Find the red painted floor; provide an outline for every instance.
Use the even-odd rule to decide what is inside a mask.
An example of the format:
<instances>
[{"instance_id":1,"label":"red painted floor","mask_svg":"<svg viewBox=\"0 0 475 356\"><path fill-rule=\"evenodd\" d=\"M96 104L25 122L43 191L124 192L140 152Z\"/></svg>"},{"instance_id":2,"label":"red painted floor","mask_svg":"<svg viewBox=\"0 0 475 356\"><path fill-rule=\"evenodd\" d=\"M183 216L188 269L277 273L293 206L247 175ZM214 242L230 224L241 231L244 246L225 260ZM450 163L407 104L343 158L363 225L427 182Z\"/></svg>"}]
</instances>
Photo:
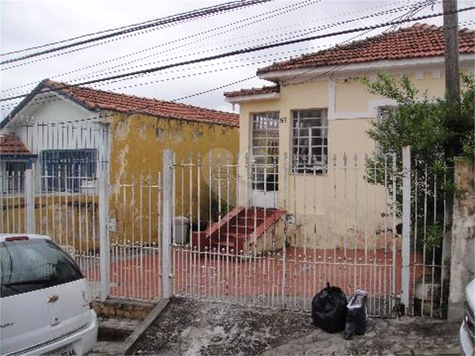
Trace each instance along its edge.
<instances>
[{"instance_id":1,"label":"red painted floor","mask_svg":"<svg viewBox=\"0 0 475 356\"><path fill-rule=\"evenodd\" d=\"M281 251L255 257L247 256L221 255L215 252L201 254L186 249L178 248L171 251L171 282L173 294L181 294L214 299L236 301L250 301L267 306L277 306L283 303L301 305L303 299L307 305L315 293L328 283L341 287L349 297L356 289L362 289L368 292L371 297L382 297L400 295L401 285L401 252L397 251L394 264L392 251L376 250L367 251L359 250L327 250L320 250L288 248L285 252ZM161 287L161 257L159 248L149 248L140 255L140 250L113 249L111 267L111 296L118 297L150 300L159 298ZM411 288L423 274L424 268L411 266ZM98 280L100 274L97 266L86 270L85 274L92 280ZM417 255L417 264L421 260L421 256ZM429 273L430 267L424 267ZM413 253L411 261L415 258Z\"/></svg>"}]
</instances>

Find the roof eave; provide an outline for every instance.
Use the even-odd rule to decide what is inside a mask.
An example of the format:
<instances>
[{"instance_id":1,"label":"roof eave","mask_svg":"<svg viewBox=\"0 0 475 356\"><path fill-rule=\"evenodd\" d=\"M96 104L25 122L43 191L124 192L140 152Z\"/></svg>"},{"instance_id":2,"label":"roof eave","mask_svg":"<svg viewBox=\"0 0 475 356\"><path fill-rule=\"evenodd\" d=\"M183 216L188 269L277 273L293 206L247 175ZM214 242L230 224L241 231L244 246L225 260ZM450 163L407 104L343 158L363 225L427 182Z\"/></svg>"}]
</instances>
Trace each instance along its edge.
<instances>
[{"instance_id":1,"label":"roof eave","mask_svg":"<svg viewBox=\"0 0 475 356\"><path fill-rule=\"evenodd\" d=\"M21 110L23 110L34 97L45 87L45 81L41 81L16 107L0 122L0 129L2 129L7 126L7 124L11 122Z\"/></svg>"},{"instance_id":2,"label":"roof eave","mask_svg":"<svg viewBox=\"0 0 475 356\"><path fill-rule=\"evenodd\" d=\"M34 100L36 96L43 94L43 93L52 92L74 102L75 103L88 111L99 112L101 108L95 107L91 107L81 101L77 99L73 96L65 92L60 88L56 88L50 85L44 79L9 113L0 123L0 129L5 128L21 111L27 107L30 102ZM45 88L48 91L44 91Z\"/></svg>"},{"instance_id":3,"label":"roof eave","mask_svg":"<svg viewBox=\"0 0 475 356\"><path fill-rule=\"evenodd\" d=\"M322 66L313 68L309 67L288 70L274 71L258 74L259 79L267 80L275 82L288 80L293 81L300 81L326 73L333 75L340 75L353 74L362 70L366 71L371 70L375 71L404 69L420 67L432 65L433 66L444 66L444 56L435 56L433 57L425 57L404 59L388 60L383 60L350 64ZM462 66L468 64L472 66L475 62L475 53L468 54L459 54L459 64Z\"/></svg>"},{"instance_id":4,"label":"roof eave","mask_svg":"<svg viewBox=\"0 0 475 356\"><path fill-rule=\"evenodd\" d=\"M272 93L261 94L251 95L246 95L240 96L226 97L225 101L233 104L245 102L249 101L268 100L275 100L280 98L280 93L276 92Z\"/></svg>"},{"instance_id":5,"label":"roof eave","mask_svg":"<svg viewBox=\"0 0 475 356\"><path fill-rule=\"evenodd\" d=\"M36 154L26 154L4 153L0 153L0 157L3 159L13 161L13 160L20 161L26 160L29 159L36 159L38 155Z\"/></svg>"}]
</instances>

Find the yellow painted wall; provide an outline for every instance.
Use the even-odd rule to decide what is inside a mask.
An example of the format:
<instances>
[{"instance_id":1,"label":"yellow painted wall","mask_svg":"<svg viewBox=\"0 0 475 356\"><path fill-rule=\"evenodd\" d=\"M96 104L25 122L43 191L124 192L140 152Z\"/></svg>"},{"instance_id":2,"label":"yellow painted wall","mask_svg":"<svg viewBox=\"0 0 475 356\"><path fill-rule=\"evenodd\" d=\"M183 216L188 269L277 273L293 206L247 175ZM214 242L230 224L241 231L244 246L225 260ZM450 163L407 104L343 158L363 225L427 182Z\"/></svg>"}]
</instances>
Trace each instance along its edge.
<instances>
[{"instance_id":1,"label":"yellow painted wall","mask_svg":"<svg viewBox=\"0 0 475 356\"><path fill-rule=\"evenodd\" d=\"M208 220L208 210L210 185L214 194L224 197L230 192L230 204L236 205L234 187L225 183L221 178L228 173L224 165L228 162L236 162L238 151L239 133L238 128L225 125L217 125L173 119L158 118L135 114L130 116L117 115L112 118L110 126L111 138L111 162L110 169L111 199L110 212L113 223L111 239L125 239L133 242L155 240L158 228L157 221L160 212L156 209L161 199L158 190L159 172L163 172L163 151L167 149L174 150L175 156L175 216L183 215L194 221L198 221L198 206L202 207L200 221ZM209 183L209 160L211 156L215 167L219 159L223 167L219 172L214 168L211 173L211 183ZM201 167L196 166L200 154ZM229 174L234 177L236 172L231 169ZM193 163L192 167L188 166L191 158ZM198 185L200 190L200 196L198 199ZM190 211L190 194L192 202ZM221 189L217 188L220 181ZM151 237L148 231L152 230ZM125 233L120 231L130 231Z\"/></svg>"},{"instance_id":2,"label":"yellow painted wall","mask_svg":"<svg viewBox=\"0 0 475 356\"><path fill-rule=\"evenodd\" d=\"M363 112L367 111L371 100L383 99L382 98L369 93L357 79L353 77L346 78L339 78L335 80L336 84L335 101L335 112ZM445 79L443 72L441 73L439 77L433 77L433 71L422 71L417 74L414 72L405 73L409 78L410 80L419 91L421 96L425 93L430 97L439 97L444 95ZM398 81L401 77L401 73L393 73L392 76Z\"/></svg>"},{"instance_id":3,"label":"yellow painted wall","mask_svg":"<svg viewBox=\"0 0 475 356\"><path fill-rule=\"evenodd\" d=\"M66 247L70 253L74 251L77 254L90 253L94 254L99 252L99 209L98 197L93 195L63 194L53 194L49 195L35 196L35 232L38 234L47 235L62 247ZM4 197L0 199L0 205L3 209L0 221L0 231L7 233L24 233L26 230L26 206L24 197L19 196L15 197Z\"/></svg>"},{"instance_id":4,"label":"yellow painted wall","mask_svg":"<svg viewBox=\"0 0 475 356\"><path fill-rule=\"evenodd\" d=\"M271 100L259 100L240 103L240 158L250 151L251 124L250 119L253 113L272 111L278 111L281 117L288 118L279 125L280 147L278 207L295 216L296 222L291 224L292 244L299 246L316 247L344 246L344 240L353 247L377 247L392 246L392 228L398 222L387 209L391 199L384 187L371 185L365 181L365 156L374 154L375 144L366 133L376 116L376 107L385 105L386 99L369 93L361 82L352 77L339 77L334 80L334 106L330 107L332 102L329 78L311 83L281 86L280 98ZM292 123L291 110L327 108L329 114L328 129L329 171L325 174L291 174L290 163L284 164L285 159L291 160ZM422 93L426 92L430 96L442 96L444 89L444 75L433 70L422 72L408 72L409 78ZM244 184L240 197L241 205L246 205L252 193L249 184ZM245 160L241 158L240 169L241 178L248 176ZM344 168L343 157L347 153L347 169ZM337 163L333 167L333 155L337 157ZM394 73L397 80L402 73Z\"/></svg>"}]
</instances>

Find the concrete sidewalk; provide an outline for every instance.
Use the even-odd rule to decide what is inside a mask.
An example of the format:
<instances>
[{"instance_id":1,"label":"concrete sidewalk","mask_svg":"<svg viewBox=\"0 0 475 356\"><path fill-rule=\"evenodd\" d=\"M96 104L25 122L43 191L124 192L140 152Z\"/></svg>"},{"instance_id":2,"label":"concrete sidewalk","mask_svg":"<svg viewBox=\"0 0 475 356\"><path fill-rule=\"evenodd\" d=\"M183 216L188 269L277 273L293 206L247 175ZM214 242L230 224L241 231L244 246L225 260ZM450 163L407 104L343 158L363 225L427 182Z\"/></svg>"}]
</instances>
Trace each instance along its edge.
<instances>
[{"instance_id":1,"label":"concrete sidewalk","mask_svg":"<svg viewBox=\"0 0 475 356\"><path fill-rule=\"evenodd\" d=\"M310 314L219 303L213 303L177 298L173 298L168 305L143 333L130 350L130 354L145 355L283 355L306 355L459 355L458 332L460 323L427 318L405 317L394 319L370 319L367 333L363 336L355 336L353 340L347 341L343 340L343 333L329 334L312 325Z\"/></svg>"},{"instance_id":2,"label":"concrete sidewalk","mask_svg":"<svg viewBox=\"0 0 475 356\"><path fill-rule=\"evenodd\" d=\"M370 319L367 333L362 336L356 336L351 340L347 341L343 339L343 333L329 334L319 329L314 330L306 336L292 340L282 345L266 350L262 355L282 356L303 355L307 356L318 355L460 355L458 332L461 323L450 322L426 318L408 317L403 317L398 319Z\"/></svg>"}]
</instances>

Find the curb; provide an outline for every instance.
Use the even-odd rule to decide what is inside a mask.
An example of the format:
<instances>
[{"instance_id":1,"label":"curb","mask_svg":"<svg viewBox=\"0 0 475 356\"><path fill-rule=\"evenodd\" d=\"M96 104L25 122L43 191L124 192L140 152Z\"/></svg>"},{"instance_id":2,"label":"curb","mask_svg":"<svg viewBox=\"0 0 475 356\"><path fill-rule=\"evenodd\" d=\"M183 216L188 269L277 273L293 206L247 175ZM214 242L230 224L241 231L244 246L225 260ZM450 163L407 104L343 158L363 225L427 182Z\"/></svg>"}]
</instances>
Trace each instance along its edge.
<instances>
[{"instance_id":1,"label":"curb","mask_svg":"<svg viewBox=\"0 0 475 356\"><path fill-rule=\"evenodd\" d=\"M460 350L460 348L454 347L455 348L441 349L416 349L406 351L396 352L395 353L396 356L430 356L428 355L435 356L452 356L461 355Z\"/></svg>"},{"instance_id":2,"label":"curb","mask_svg":"<svg viewBox=\"0 0 475 356\"><path fill-rule=\"evenodd\" d=\"M135 344L143 333L153 322L160 314L163 310L169 303L169 299L165 299L160 301L157 305L147 316L135 329L126 339L122 344L123 355L128 355L130 350Z\"/></svg>"}]
</instances>

